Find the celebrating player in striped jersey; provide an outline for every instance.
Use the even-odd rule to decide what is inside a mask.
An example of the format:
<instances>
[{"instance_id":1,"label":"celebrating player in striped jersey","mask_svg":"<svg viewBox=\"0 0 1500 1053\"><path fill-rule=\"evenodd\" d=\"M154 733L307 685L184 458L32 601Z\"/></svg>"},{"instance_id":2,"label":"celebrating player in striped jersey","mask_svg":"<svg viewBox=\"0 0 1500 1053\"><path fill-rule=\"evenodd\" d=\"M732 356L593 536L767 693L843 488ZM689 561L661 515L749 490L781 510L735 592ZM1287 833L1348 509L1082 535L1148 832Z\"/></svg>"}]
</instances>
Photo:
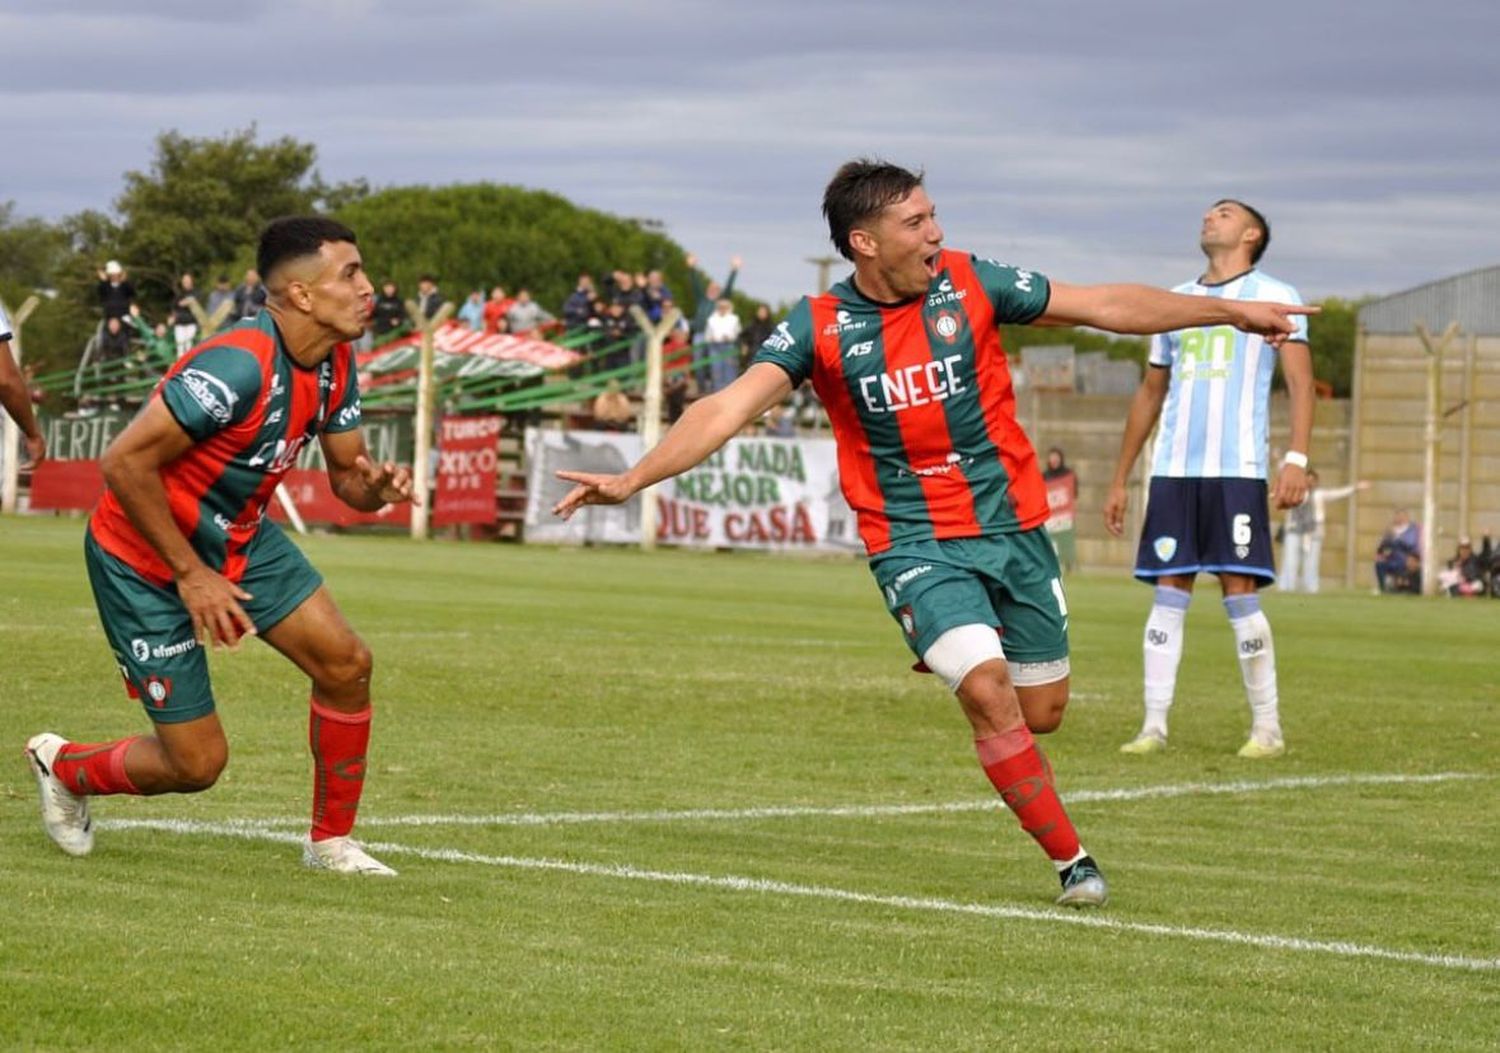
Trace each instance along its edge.
<instances>
[{"instance_id":1,"label":"celebrating player in striped jersey","mask_svg":"<svg viewBox=\"0 0 1500 1053\"><path fill-rule=\"evenodd\" d=\"M1251 759L1276 757L1284 751L1270 626L1260 606L1256 589L1275 580L1267 498L1269 401L1278 352L1291 402L1291 444L1277 473L1273 500L1282 509L1298 506L1306 495L1307 453L1313 418L1313 378L1305 318L1297 317L1295 333L1280 342L1220 325L1179 329L1153 338L1147 372L1131 406L1105 515L1107 527L1117 536L1123 532L1128 475L1155 422L1161 419L1135 576L1155 583L1155 600L1144 631L1144 722L1139 734L1120 748L1127 754L1151 754L1166 748L1167 722L1182 652L1185 617L1197 572L1218 575L1251 710L1251 732L1238 755ZM1256 269L1270 239L1269 224L1257 210L1235 200L1215 202L1203 219L1199 244L1209 261L1206 273L1176 290L1190 296L1221 301L1269 300L1294 305L1303 302L1294 288Z\"/></svg>"},{"instance_id":2,"label":"celebrating player in striped jersey","mask_svg":"<svg viewBox=\"0 0 1500 1053\"><path fill-rule=\"evenodd\" d=\"M44 825L55 842L70 855L86 855L94 845L87 798L104 794L196 793L214 784L227 760L228 748L209 683L205 647L235 646L243 636L257 634L307 673L312 683L309 736L315 767L313 822L303 853L307 865L344 873L394 875L349 837L361 793L370 727L370 652L345 621L318 574L264 513L267 502L305 444L319 439L333 490L350 507L371 511L411 497L411 473L390 463L372 464L360 431L361 409L351 346L370 319L373 293L351 231L329 219L290 216L268 224L259 243L259 269L270 292L266 310L202 344L172 366L143 410L108 448L101 464L109 488L91 517L85 541L86 563L101 619L130 696L141 700L155 734L96 744L75 743L48 732L31 737L25 751L39 785Z\"/></svg>"},{"instance_id":3,"label":"celebrating player in striped jersey","mask_svg":"<svg viewBox=\"0 0 1500 1053\"><path fill-rule=\"evenodd\" d=\"M1082 907L1105 903L1106 881L1083 847L1053 787L1052 772L1031 736L1058 728L1068 699L1067 610L1054 552L1043 530L1049 508L1034 449L1016 422L1011 379L998 333L999 324L1085 325L1132 334L1225 323L1278 340L1293 331L1295 307L1175 295L1139 285L1067 286L1030 271L942 248L943 233L920 175L886 163L858 159L842 166L826 189L823 206L834 245L854 266L854 274L824 295L803 299L762 345L748 370L729 387L695 403L654 450L622 475L558 472L577 485L554 509L565 518L582 505L620 503L644 487L692 467L809 378L829 412L838 445L841 485L870 555L870 568L911 651L955 692L974 732L980 764L1004 800L1054 863L1063 887L1058 903Z\"/></svg>"}]
</instances>

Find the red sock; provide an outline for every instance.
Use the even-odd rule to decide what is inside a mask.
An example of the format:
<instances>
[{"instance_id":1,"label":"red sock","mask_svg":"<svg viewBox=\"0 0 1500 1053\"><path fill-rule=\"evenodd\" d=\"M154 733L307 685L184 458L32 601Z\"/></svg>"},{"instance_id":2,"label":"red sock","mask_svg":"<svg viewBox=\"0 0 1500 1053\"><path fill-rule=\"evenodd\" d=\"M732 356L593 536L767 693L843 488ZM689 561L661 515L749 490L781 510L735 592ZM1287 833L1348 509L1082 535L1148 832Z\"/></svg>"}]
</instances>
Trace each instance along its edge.
<instances>
[{"instance_id":1,"label":"red sock","mask_svg":"<svg viewBox=\"0 0 1500 1053\"><path fill-rule=\"evenodd\" d=\"M369 706L356 713L339 712L326 706L314 697L310 701L309 741L315 765L314 795L311 836L314 842L347 835L353 827L363 786L366 753L370 732L371 710Z\"/></svg>"},{"instance_id":2,"label":"red sock","mask_svg":"<svg viewBox=\"0 0 1500 1053\"><path fill-rule=\"evenodd\" d=\"M62 747L54 759L53 774L73 793L80 796L98 796L120 794L139 795L140 791L134 786L125 771L125 753L140 736L133 736L119 741L92 744L70 743Z\"/></svg>"},{"instance_id":3,"label":"red sock","mask_svg":"<svg viewBox=\"0 0 1500 1053\"><path fill-rule=\"evenodd\" d=\"M1052 785L1050 767L1036 745L1029 729L1024 724L1014 729L975 742L981 765L1006 804L1019 818L1022 828L1032 836L1055 863L1069 863L1081 853L1079 839Z\"/></svg>"}]
</instances>

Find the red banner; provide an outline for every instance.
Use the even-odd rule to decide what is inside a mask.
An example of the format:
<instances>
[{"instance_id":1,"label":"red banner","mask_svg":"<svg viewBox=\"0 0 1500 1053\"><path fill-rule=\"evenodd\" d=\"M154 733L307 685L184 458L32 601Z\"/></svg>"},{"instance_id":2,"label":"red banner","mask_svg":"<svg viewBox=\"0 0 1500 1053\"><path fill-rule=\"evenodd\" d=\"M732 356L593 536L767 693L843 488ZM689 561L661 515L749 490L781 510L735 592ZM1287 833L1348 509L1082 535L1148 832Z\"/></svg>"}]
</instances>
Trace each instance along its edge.
<instances>
[{"instance_id":1,"label":"red banner","mask_svg":"<svg viewBox=\"0 0 1500 1053\"><path fill-rule=\"evenodd\" d=\"M1046 480L1046 489L1049 508L1049 518L1045 527L1050 531L1073 529L1077 495L1077 478L1071 470L1066 470Z\"/></svg>"},{"instance_id":2,"label":"red banner","mask_svg":"<svg viewBox=\"0 0 1500 1053\"><path fill-rule=\"evenodd\" d=\"M375 513L361 512L349 507L332 492L326 471L319 469L290 469L283 478L283 485L300 515L307 522L328 524L337 526L376 525L399 527L410 527L410 504L406 502L386 506ZM273 497L268 506L268 515L285 523L286 517L278 499Z\"/></svg>"},{"instance_id":3,"label":"red banner","mask_svg":"<svg viewBox=\"0 0 1500 1053\"><path fill-rule=\"evenodd\" d=\"M44 459L33 470L30 493L30 509L35 510L91 510L103 494L106 488L98 460L64 460Z\"/></svg>"},{"instance_id":4,"label":"red banner","mask_svg":"<svg viewBox=\"0 0 1500 1053\"><path fill-rule=\"evenodd\" d=\"M483 417L445 417L440 421L438 466L431 524L435 527L461 523L494 524L497 517L496 484L498 451L497 442L502 422L499 416Z\"/></svg>"}]
</instances>

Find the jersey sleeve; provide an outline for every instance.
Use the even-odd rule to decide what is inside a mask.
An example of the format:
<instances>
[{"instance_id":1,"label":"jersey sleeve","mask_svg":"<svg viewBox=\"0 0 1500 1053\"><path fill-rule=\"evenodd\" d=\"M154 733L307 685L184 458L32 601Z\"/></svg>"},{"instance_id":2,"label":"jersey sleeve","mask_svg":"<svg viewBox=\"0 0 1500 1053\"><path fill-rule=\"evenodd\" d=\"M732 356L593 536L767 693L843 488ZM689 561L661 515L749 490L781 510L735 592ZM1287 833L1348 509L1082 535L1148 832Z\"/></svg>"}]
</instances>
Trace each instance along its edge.
<instances>
[{"instance_id":1,"label":"jersey sleeve","mask_svg":"<svg viewBox=\"0 0 1500 1053\"><path fill-rule=\"evenodd\" d=\"M1165 368L1171 367L1174 361L1177 341L1174 333L1169 332L1151 335L1147 360L1149 365Z\"/></svg>"},{"instance_id":2,"label":"jersey sleeve","mask_svg":"<svg viewBox=\"0 0 1500 1053\"><path fill-rule=\"evenodd\" d=\"M1303 314L1292 316L1295 331L1287 338L1287 342L1294 342L1309 343L1308 315ZM1295 288L1291 286L1286 286L1286 296L1283 302L1300 305L1305 302Z\"/></svg>"},{"instance_id":3,"label":"jersey sleeve","mask_svg":"<svg viewBox=\"0 0 1500 1053\"><path fill-rule=\"evenodd\" d=\"M1045 275L1004 264L994 260L971 256L972 263L1000 324L1029 324L1044 313L1050 300L1050 284Z\"/></svg>"},{"instance_id":4,"label":"jersey sleeve","mask_svg":"<svg viewBox=\"0 0 1500 1053\"><path fill-rule=\"evenodd\" d=\"M197 442L246 419L255 407L261 389L261 372L259 360L250 352L231 346L218 346L201 351L163 382L160 394L163 402L181 427Z\"/></svg>"},{"instance_id":5,"label":"jersey sleeve","mask_svg":"<svg viewBox=\"0 0 1500 1053\"><path fill-rule=\"evenodd\" d=\"M336 401L332 404L322 431L330 434L350 431L359 427L362 419L362 407L352 348L343 344L336 353L339 357L336 373Z\"/></svg>"},{"instance_id":6,"label":"jersey sleeve","mask_svg":"<svg viewBox=\"0 0 1500 1053\"><path fill-rule=\"evenodd\" d=\"M766 362L780 367L787 373L794 389L810 377L813 369L814 347L810 304L805 296L766 339L752 357L751 364Z\"/></svg>"}]
</instances>

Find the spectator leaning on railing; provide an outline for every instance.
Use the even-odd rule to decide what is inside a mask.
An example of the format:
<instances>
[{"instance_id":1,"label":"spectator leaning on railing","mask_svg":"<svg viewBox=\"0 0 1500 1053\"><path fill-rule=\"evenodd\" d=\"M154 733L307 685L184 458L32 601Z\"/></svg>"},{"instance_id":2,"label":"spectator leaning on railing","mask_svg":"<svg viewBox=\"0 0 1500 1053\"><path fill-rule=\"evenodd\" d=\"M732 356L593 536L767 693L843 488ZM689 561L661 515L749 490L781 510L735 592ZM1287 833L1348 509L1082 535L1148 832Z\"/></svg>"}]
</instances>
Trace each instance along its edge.
<instances>
[{"instance_id":1,"label":"spectator leaning on railing","mask_svg":"<svg viewBox=\"0 0 1500 1053\"><path fill-rule=\"evenodd\" d=\"M515 300L505 317L510 333L524 335L533 334L539 327L555 322L554 316L543 308L532 299L528 289L522 288L517 291Z\"/></svg>"}]
</instances>

